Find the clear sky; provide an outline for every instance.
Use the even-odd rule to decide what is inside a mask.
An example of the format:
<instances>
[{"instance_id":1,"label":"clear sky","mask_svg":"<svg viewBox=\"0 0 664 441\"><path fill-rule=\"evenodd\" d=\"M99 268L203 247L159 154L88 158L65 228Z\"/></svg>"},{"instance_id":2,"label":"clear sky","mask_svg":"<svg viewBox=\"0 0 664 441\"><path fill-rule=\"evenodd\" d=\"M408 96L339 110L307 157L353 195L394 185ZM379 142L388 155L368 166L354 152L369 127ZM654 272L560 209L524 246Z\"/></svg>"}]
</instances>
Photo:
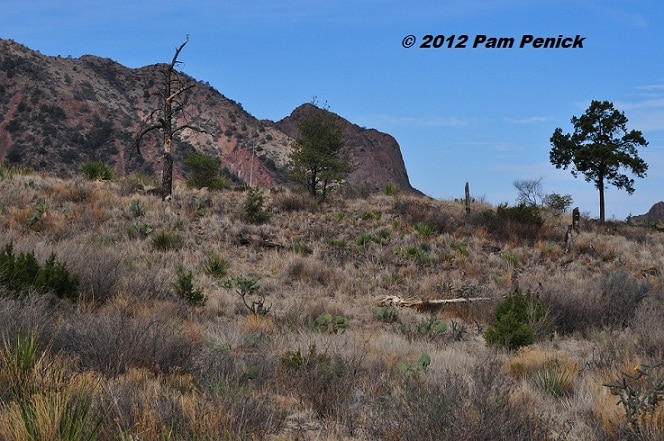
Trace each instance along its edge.
<instances>
[{"instance_id":1,"label":"clear sky","mask_svg":"<svg viewBox=\"0 0 664 441\"><path fill-rule=\"evenodd\" d=\"M387 132L399 141L412 185L436 199L462 197L465 181L469 181L472 194L491 203L515 203L514 179L542 179L543 191L572 195L581 212L598 217L598 194L593 184L554 168L549 162L550 138L556 127L572 132L570 117L582 115L592 100L610 101L629 118L628 128L641 130L650 145L639 154L650 165L646 179L636 179L636 192L631 196L610 186L606 194L606 219L644 213L664 197L664 4L661 0L502 0L498 1L308 0L104 0L0 0L0 38L12 39L46 55L77 56L89 54L110 58L131 68L171 60L175 48L190 34L190 41L181 54L184 71L200 81L206 81L260 119L280 120L301 104L316 96L320 102L327 102L331 110L357 124ZM581 48L519 48L523 36L584 38ZM481 34L505 45L514 38L512 48L472 47ZM426 34L445 36L443 47L420 48ZM464 48L446 48L453 34L452 44L462 43L460 35L469 36ZM415 46L404 49L402 42L408 34L416 37ZM441 36L430 45L441 43Z\"/></svg>"}]
</instances>

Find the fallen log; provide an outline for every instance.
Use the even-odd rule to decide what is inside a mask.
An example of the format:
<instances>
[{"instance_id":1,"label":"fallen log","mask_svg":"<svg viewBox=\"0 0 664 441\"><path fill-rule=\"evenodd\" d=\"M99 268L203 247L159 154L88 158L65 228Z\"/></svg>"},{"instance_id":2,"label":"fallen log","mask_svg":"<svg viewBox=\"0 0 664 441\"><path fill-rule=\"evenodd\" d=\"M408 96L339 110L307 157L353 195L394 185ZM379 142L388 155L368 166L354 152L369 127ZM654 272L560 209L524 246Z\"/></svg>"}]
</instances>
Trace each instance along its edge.
<instances>
[{"instance_id":1,"label":"fallen log","mask_svg":"<svg viewBox=\"0 0 664 441\"><path fill-rule=\"evenodd\" d=\"M464 297L456 299L443 299L423 300L412 297L402 298L398 296L384 296L375 301L378 306L395 306L408 308L411 307L424 307L432 305L444 305L448 303L455 303L478 302L496 299L492 297Z\"/></svg>"},{"instance_id":2,"label":"fallen log","mask_svg":"<svg viewBox=\"0 0 664 441\"><path fill-rule=\"evenodd\" d=\"M441 299L425 300L414 298L415 297L402 298L398 296L393 295L389 296L385 296L377 299L376 304L380 306L407 307L426 308L439 306L441 307L446 304L460 303L496 300L495 298L491 297L456 298L450 299Z\"/></svg>"}]
</instances>

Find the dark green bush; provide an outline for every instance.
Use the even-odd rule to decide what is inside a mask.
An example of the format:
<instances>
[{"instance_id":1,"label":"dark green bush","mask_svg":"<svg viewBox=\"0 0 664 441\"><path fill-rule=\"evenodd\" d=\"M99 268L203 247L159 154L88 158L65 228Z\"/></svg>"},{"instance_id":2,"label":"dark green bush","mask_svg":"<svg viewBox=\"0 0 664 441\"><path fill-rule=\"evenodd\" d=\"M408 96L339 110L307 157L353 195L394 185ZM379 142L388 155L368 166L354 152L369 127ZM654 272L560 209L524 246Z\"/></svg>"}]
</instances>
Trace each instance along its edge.
<instances>
[{"instance_id":1,"label":"dark green bush","mask_svg":"<svg viewBox=\"0 0 664 441\"><path fill-rule=\"evenodd\" d=\"M264 210L264 191L256 187L250 187L247 192L246 199L243 207L245 216L248 222L255 224L262 224L268 222L271 216Z\"/></svg>"},{"instance_id":2,"label":"dark green bush","mask_svg":"<svg viewBox=\"0 0 664 441\"><path fill-rule=\"evenodd\" d=\"M495 212L487 210L472 216L471 224L484 226L490 234L499 240L511 240L519 242L534 242L538 238L543 222L539 208L537 206L522 204L510 207L506 204L499 204Z\"/></svg>"},{"instance_id":3,"label":"dark green bush","mask_svg":"<svg viewBox=\"0 0 664 441\"><path fill-rule=\"evenodd\" d=\"M14 255L13 244L9 243L0 254L0 282L9 293L20 293L31 288L43 293L50 292L61 298L73 300L77 298L79 287L79 279L77 275L70 274L64 263L57 262L55 254L51 254L43 266L40 266L32 252Z\"/></svg>"},{"instance_id":4,"label":"dark green bush","mask_svg":"<svg viewBox=\"0 0 664 441\"><path fill-rule=\"evenodd\" d=\"M212 157L196 151L193 151L185 160L185 165L190 169L190 175L187 181L188 186L194 188L201 188L206 187L211 190L220 190L227 187L227 183L221 175L220 170L220 165L218 160Z\"/></svg>"},{"instance_id":5,"label":"dark green bush","mask_svg":"<svg viewBox=\"0 0 664 441\"><path fill-rule=\"evenodd\" d=\"M528 297L517 291L508 296L496 309L494 321L489 325L484 335L487 344L499 346L512 350L518 349L519 347L528 345L534 342L535 334L532 325L542 319L547 314L544 306L538 302L534 302Z\"/></svg>"},{"instance_id":6,"label":"dark green bush","mask_svg":"<svg viewBox=\"0 0 664 441\"><path fill-rule=\"evenodd\" d=\"M193 276L191 271L187 271L181 266L177 266L177 273L178 279L175 285L175 290L177 295L188 303L193 306L204 306L207 299L201 289L194 288L192 280Z\"/></svg>"},{"instance_id":7,"label":"dark green bush","mask_svg":"<svg viewBox=\"0 0 664 441\"><path fill-rule=\"evenodd\" d=\"M114 176L112 167L108 164L104 164L98 161L86 161L80 165L79 170L87 180L112 180Z\"/></svg>"},{"instance_id":8,"label":"dark green bush","mask_svg":"<svg viewBox=\"0 0 664 441\"><path fill-rule=\"evenodd\" d=\"M496 214L498 218L507 221L512 221L524 225L539 227L543 224L543 221L539 209L535 206L522 203L512 207L508 207L507 204L501 204L497 206Z\"/></svg>"}]
</instances>

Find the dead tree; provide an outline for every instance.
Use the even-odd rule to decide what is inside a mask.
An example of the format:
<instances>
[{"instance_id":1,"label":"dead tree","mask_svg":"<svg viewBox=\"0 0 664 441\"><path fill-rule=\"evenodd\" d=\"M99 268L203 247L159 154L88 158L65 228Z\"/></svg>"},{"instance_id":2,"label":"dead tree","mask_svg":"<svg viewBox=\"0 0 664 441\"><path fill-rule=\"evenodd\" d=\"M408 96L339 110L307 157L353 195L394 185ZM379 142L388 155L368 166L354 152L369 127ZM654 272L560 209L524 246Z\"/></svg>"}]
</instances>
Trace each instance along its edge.
<instances>
[{"instance_id":1,"label":"dead tree","mask_svg":"<svg viewBox=\"0 0 664 441\"><path fill-rule=\"evenodd\" d=\"M470 183L466 182L465 187L465 206L466 214L469 215L471 210L470 205L471 201L471 197L469 188L469 184Z\"/></svg>"},{"instance_id":2,"label":"dead tree","mask_svg":"<svg viewBox=\"0 0 664 441\"><path fill-rule=\"evenodd\" d=\"M162 200L169 202L172 198L172 188L173 166L172 145L174 135L185 129L189 129L201 132L205 131L187 123L185 110L187 94L196 84L183 74L177 71L176 67L181 63L178 59L180 53L189 40L188 34L185 41L177 48L171 62L163 68L163 82L160 94L160 106L152 110L148 117L144 119L142 126L132 146L140 156L140 145L143 137L155 130L160 130L162 137L162 156L163 164L161 192ZM184 120L184 124L178 124L178 120Z\"/></svg>"}]
</instances>

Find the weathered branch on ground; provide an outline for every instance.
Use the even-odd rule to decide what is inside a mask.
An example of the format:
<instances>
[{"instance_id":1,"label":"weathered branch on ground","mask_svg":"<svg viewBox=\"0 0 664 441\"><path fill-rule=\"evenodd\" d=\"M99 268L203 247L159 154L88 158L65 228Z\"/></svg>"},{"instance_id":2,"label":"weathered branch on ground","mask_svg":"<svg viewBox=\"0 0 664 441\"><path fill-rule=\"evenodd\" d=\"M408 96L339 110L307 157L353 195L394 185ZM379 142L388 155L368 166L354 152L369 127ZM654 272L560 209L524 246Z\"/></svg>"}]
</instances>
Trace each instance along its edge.
<instances>
[{"instance_id":1,"label":"weathered branch on ground","mask_svg":"<svg viewBox=\"0 0 664 441\"><path fill-rule=\"evenodd\" d=\"M455 298L451 299L441 299L425 300L412 297L404 298L393 295L391 296L384 296L376 300L376 304L380 306L409 307L423 308L434 307L441 307L446 304L463 303L467 303L481 301L486 301L497 300L492 297Z\"/></svg>"}]
</instances>

